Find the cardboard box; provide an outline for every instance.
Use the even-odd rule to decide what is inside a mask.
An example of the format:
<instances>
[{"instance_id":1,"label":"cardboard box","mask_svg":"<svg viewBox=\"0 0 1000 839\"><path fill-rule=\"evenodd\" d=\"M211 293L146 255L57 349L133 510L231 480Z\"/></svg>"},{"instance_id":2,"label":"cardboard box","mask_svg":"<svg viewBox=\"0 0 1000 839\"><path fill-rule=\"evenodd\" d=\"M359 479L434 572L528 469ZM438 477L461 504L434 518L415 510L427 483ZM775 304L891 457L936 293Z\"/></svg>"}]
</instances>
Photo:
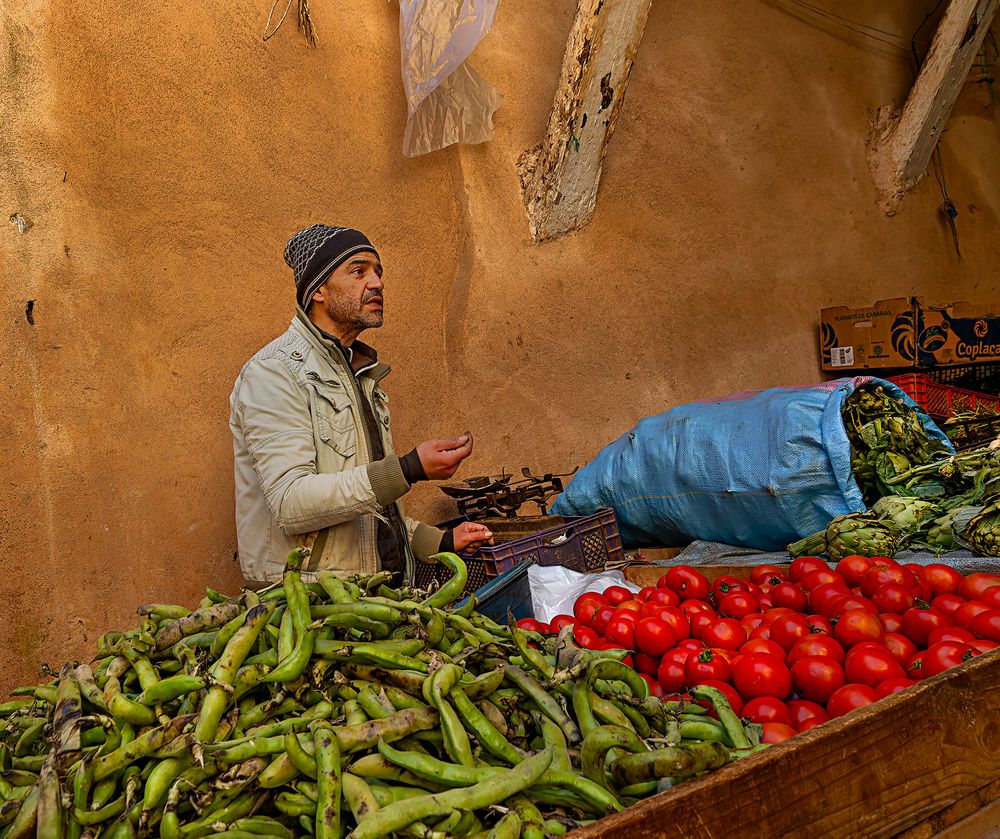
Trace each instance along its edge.
<instances>
[{"instance_id":1,"label":"cardboard box","mask_svg":"<svg viewBox=\"0 0 1000 839\"><path fill-rule=\"evenodd\" d=\"M920 297L884 299L864 308L834 307L821 310L821 338L822 370L833 372L879 369L928 369L942 366L965 365L1000 361L1000 303L971 303L959 302L941 305L925 305Z\"/></svg>"}]
</instances>

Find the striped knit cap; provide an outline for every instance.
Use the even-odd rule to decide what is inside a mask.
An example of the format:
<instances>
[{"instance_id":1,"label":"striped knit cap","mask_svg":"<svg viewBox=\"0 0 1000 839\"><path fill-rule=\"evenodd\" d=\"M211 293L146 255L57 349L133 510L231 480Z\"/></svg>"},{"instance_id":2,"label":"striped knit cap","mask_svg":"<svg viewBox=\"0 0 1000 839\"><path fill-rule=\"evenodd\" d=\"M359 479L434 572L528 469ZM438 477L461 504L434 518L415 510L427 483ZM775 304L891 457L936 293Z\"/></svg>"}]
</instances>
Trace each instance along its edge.
<instances>
[{"instance_id":1,"label":"striped knit cap","mask_svg":"<svg viewBox=\"0 0 1000 839\"><path fill-rule=\"evenodd\" d=\"M316 224L294 234L289 240L284 250L284 260L293 271L298 303L303 309L307 309L312 296L334 270L354 253L369 252L379 255L365 235L355 229Z\"/></svg>"}]
</instances>

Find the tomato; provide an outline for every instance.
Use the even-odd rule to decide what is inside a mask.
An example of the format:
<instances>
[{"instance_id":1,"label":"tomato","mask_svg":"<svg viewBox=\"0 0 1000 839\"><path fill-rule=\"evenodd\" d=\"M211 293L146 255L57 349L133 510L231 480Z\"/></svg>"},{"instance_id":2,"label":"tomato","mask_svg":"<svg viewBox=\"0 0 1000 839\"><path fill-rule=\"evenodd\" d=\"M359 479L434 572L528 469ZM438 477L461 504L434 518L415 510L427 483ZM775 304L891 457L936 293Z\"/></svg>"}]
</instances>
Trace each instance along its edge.
<instances>
[{"instance_id":1,"label":"tomato","mask_svg":"<svg viewBox=\"0 0 1000 839\"><path fill-rule=\"evenodd\" d=\"M837 597L828 602L823 613L825 616L831 619L840 615L847 610L860 609L866 610L874 614L878 614L878 610L870 600L859 595L848 594Z\"/></svg>"},{"instance_id":2,"label":"tomato","mask_svg":"<svg viewBox=\"0 0 1000 839\"><path fill-rule=\"evenodd\" d=\"M803 589L791 582L784 582L774 586L770 593L771 599L773 606L793 609L800 612L805 610L807 605L807 597Z\"/></svg>"},{"instance_id":3,"label":"tomato","mask_svg":"<svg viewBox=\"0 0 1000 839\"><path fill-rule=\"evenodd\" d=\"M862 595L869 598L881 587L889 583L901 584L910 591L916 584L916 579L912 572L900 566L890 566L880 567L876 566L872 568L863 575L860 584L860 590Z\"/></svg>"},{"instance_id":4,"label":"tomato","mask_svg":"<svg viewBox=\"0 0 1000 839\"><path fill-rule=\"evenodd\" d=\"M687 638L680 641L676 644L676 649L682 649L692 653L692 651L699 652L706 648L705 644L700 640L692 638Z\"/></svg>"},{"instance_id":5,"label":"tomato","mask_svg":"<svg viewBox=\"0 0 1000 839\"><path fill-rule=\"evenodd\" d=\"M550 622L551 631L554 633L558 633L565 626L575 626L575 621L573 616L561 614L554 617Z\"/></svg>"},{"instance_id":6,"label":"tomato","mask_svg":"<svg viewBox=\"0 0 1000 839\"><path fill-rule=\"evenodd\" d=\"M757 638L750 639L740 647L739 651L741 654L760 653L765 653L774 656L780 660L784 659L785 655L784 649L774 642L769 640Z\"/></svg>"},{"instance_id":7,"label":"tomato","mask_svg":"<svg viewBox=\"0 0 1000 839\"><path fill-rule=\"evenodd\" d=\"M863 608L847 609L840 615L834 628L834 636L845 648L849 648L863 641L880 641L883 635L883 627L877 615Z\"/></svg>"},{"instance_id":8,"label":"tomato","mask_svg":"<svg viewBox=\"0 0 1000 839\"><path fill-rule=\"evenodd\" d=\"M664 604L656 602L650 600L643 603L638 613L640 618L647 617L659 617L661 612L667 607Z\"/></svg>"},{"instance_id":9,"label":"tomato","mask_svg":"<svg viewBox=\"0 0 1000 839\"><path fill-rule=\"evenodd\" d=\"M636 652L634 655L635 669L641 674L655 676L658 670L661 659L655 656L652 656L642 652Z\"/></svg>"},{"instance_id":10,"label":"tomato","mask_svg":"<svg viewBox=\"0 0 1000 839\"><path fill-rule=\"evenodd\" d=\"M812 634L798 639L787 654L786 663L790 667L797 661L803 657L820 656L829 657L838 663L843 663L845 656L845 651L838 641L828 635L820 634Z\"/></svg>"},{"instance_id":11,"label":"tomato","mask_svg":"<svg viewBox=\"0 0 1000 839\"><path fill-rule=\"evenodd\" d=\"M707 679L699 683L703 686L710 686L715 688L721 692L727 699L732 709L737 715L741 714L743 707L743 700L735 689L729 683L714 679Z\"/></svg>"},{"instance_id":12,"label":"tomato","mask_svg":"<svg viewBox=\"0 0 1000 839\"><path fill-rule=\"evenodd\" d=\"M821 634L832 635L833 627L831 620L821 615L807 615L810 628L810 632L814 634Z\"/></svg>"},{"instance_id":13,"label":"tomato","mask_svg":"<svg viewBox=\"0 0 1000 839\"><path fill-rule=\"evenodd\" d=\"M952 594L957 592L963 578L960 572L953 568L944 564L935 563L924 566L924 579L930 586L933 596L939 596L943 594Z\"/></svg>"},{"instance_id":14,"label":"tomato","mask_svg":"<svg viewBox=\"0 0 1000 839\"><path fill-rule=\"evenodd\" d=\"M700 652L691 654L685 664L685 677L688 685L696 685L707 679L716 679L722 681L729 681L732 669L725 657L717 654L708 648Z\"/></svg>"},{"instance_id":15,"label":"tomato","mask_svg":"<svg viewBox=\"0 0 1000 839\"><path fill-rule=\"evenodd\" d=\"M736 592L745 591L744 585L742 581L735 577L730 575L721 575L714 580L711 584L711 601L717 606L723 597L730 592Z\"/></svg>"},{"instance_id":16,"label":"tomato","mask_svg":"<svg viewBox=\"0 0 1000 839\"><path fill-rule=\"evenodd\" d=\"M972 620L977 614L990 610L989 606L977 600L971 600L964 603L960 606L952 613L951 618L954 624L968 628Z\"/></svg>"},{"instance_id":17,"label":"tomato","mask_svg":"<svg viewBox=\"0 0 1000 839\"><path fill-rule=\"evenodd\" d=\"M765 640L770 640L770 636L771 628L770 624L763 623L748 633L748 640L757 638Z\"/></svg>"},{"instance_id":18,"label":"tomato","mask_svg":"<svg viewBox=\"0 0 1000 839\"><path fill-rule=\"evenodd\" d=\"M601 635L604 635L609 624L617 616L617 610L609 605L599 607L595 615L590 624L591 628Z\"/></svg>"},{"instance_id":19,"label":"tomato","mask_svg":"<svg viewBox=\"0 0 1000 839\"><path fill-rule=\"evenodd\" d=\"M906 676L915 680L919 680L926 677L922 658L923 652L916 652L909 660L905 668Z\"/></svg>"},{"instance_id":20,"label":"tomato","mask_svg":"<svg viewBox=\"0 0 1000 839\"><path fill-rule=\"evenodd\" d=\"M680 603L680 598L678 594L672 590L667 588L655 588L647 599L647 602L656 603L667 606L678 606Z\"/></svg>"},{"instance_id":21,"label":"tomato","mask_svg":"<svg viewBox=\"0 0 1000 839\"><path fill-rule=\"evenodd\" d=\"M545 633L545 624L532 618L524 618L526 619L521 619L516 622L518 628L526 631L546 634Z\"/></svg>"},{"instance_id":22,"label":"tomato","mask_svg":"<svg viewBox=\"0 0 1000 839\"><path fill-rule=\"evenodd\" d=\"M876 686L876 693L881 698L898 692L917 683L912 680L904 677L900 678L889 679Z\"/></svg>"},{"instance_id":23,"label":"tomato","mask_svg":"<svg viewBox=\"0 0 1000 839\"><path fill-rule=\"evenodd\" d=\"M809 718L811 719L804 720L798 728L799 733L803 733L827 721L828 720L821 720L818 718Z\"/></svg>"},{"instance_id":24,"label":"tomato","mask_svg":"<svg viewBox=\"0 0 1000 839\"><path fill-rule=\"evenodd\" d=\"M988 652L1000 646L1000 642L996 642L984 639L978 639L970 643L970 646L982 653Z\"/></svg>"},{"instance_id":25,"label":"tomato","mask_svg":"<svg viewBox=\"0 0 1000 839\"><path fill-rule=\"evenodd\" d=\"M731 650L738 650L747 640L747 633L743 626L736 620L732 618L721 618L714 621L697 635L708 647L719 647Z\"/></svg>"},{"instance_id":26,"label":"tomato","mask_svg":"<svg viewBox=\"0 0 1000 839\"><path fill-rule=\"evenodd\" d=\"M637 598L643 601L648 601L652 593L656 591L656 587L644 587L640 589Z\"/></svg>"},{"instance_id":27,"label":"tomato","mask_svg":"<svg viewBox=\"0 0 1000 839\"><path fill-rule=\"evenodd\" d=\"M714 613L699 612L690 616L691 636L703 640L703 634L720 619Z\"/></svg>"},{"instance_id":28,"label":"tomato","mask_svg":"<svg viewBox=\"0 0 1000 839\"><path fill-rule=\"evenodd\" d=\"M969 629L974 635L987 640L996 642L1000 642L1000 609L989 609L989 610L981 612L973 617L969 624Z\"/></svg>"},{"instance_id":29,"label":"tomato","mask_svg":"<svg viewBox=\"0 0 1000 839\"><path fill-rule=\"evenodd\" d=\"M775 744L782 742L799 733L793 726L779 722L766 722L762 724L763 732L761 740L762 743Z\"/></svg>"},{"instance_id":30,"label":"tomato","mask_svg":"<svg viewBox=\"0 0 1000 839\"><path fill-rule=\"evenodd\" d=\"M665 576L666 586L674 591L684 599L706 599L710 590L707 578L699 571L687 565L679 565L671 568Z\"/></svg>"},{"instance_id":31,"label":"tomato","mask_svg":"<svg viewBox=\"0 0 1000 839\"><path fill-rule=\"evenodd\" d=\"M896 632L886 632L883 637L882 642L886 648L901 665L905 667L916 652L918 648L911 640L904 635Z\"/></svg>"},{"instance_id":32,"label":"tomato","mask_svg":"<svg viewBox=\"0 0 1000 839\"><path fill-rule=\"evenodd\" d=\"M619 613L626 611L630 611L638 614L641 610L645 602L635 599L630 599L622 602L618 606Z\"/></svg>"},{"instance_id":33,"label":"tomato","mask_svg":"<svg viewBox=\"0 0 1000 839\"><path fill-rule=\"evenodd\" d=\"M800 582L801 587L807 591L810 591L820 585L842 583L846 584L842 576L838 573L826 567L809 571Z\"/></svg>"},{"instance_id":34,"label":"tomato","mask_svg":"<svg viewBox=\"0 0 1000 839\"><path fill-rule=\"evenodd\" d=\"M1000 584L1000 574L988 572L974 572L964 577L959 586L957 593L970 601L977 600L986 589Z\"/></svg>"},{"instance_id":35,"label":"tomato","mask_svg":"<svg viewBox=\"0 0 1000 839\"><path fill-rule=\"evenodd\" d=\"M794 582L801 582L809 572L820 569L829 570L828 564L818 557L806 556L796 558L792 561L789 567L789 579Z\"/></svg>"},{"instance_id":36,"label":"tomato","mask_svg":"<svg viewBox=\"0 0 1000 839\"><path fill-rule=\"evenodd\" d=\"M759 612L759 605L758 600L754 595L741 591L731 591L719 600L719 613L731 618L741 618Z\"/></svg>"},{"instance_id":37,"label":"tomato","mask_svg":"<svg viewBox=\"0 0 1000 839\"><path fill-rule=\"evenodd\" d=\"M847 587L841 583L826 583L816 587L809 592L808 599L810 609L814 612L827 615L826 608L830 602L840 596L849 594Z\"/></svg>"},{"instance_id":38,"label":"tomato","mask_svg":"<svg viewBox=\"0 0 1000 839\"><path fill-rule=\"evenodd\" d=\"M953 617L956 610L967 602L964 598L956 594L945 593L934 598L931 603L932 606Z\"/></svg>"},{"instance_id":39,"label":"tomato","mask_svg":"<svg viewBox=\"0 0 1000 839\"><path fill-rule=\"evenodd\" d=\"M637 623L640 617L637 610L619 608L615 610L615 619L632 621L633 625Z\"/></svg>"},{"instance_id":40,"label":"tomato","mask_svg":"<svg viewBox=\"0 0 1000 839\"><path fill-rule=\"evenodd\" d=\"M753 653L741 656L732 669L732 683L744 699L763 696L769 696L783 699L791 690L791 676L787 666L780 658L763 653Z\"/></svg>"},{"instance_id":41,"label":"tomato","mask_svg":"<svg viewBox=\"0 0 1000 839\"><path fill-rule=\"evenodd\" d=\"M748 701L743 705L742 717L758 723L777 722L792 725L792 718L788 708L783 701L775 697L769 696L759 696Z\"/></svg>"},{"instance_id":42,"label":"tomato","mask_svg":"<svg viewBox=\"0 0 1000 839\"><path fill-rule=\"evenodd\" d=\"M662 608L658 616L661 620L669 626L678 640L690 637L690 622L687 616L679 606L667 606Z\"/></svg>"},{"instance_id":43,"label":"tomato","mask_svg":"<svg viewBox=\"0 0 1000 839\"><path fill-rule=\"evenodd\" d=\"M805 699L821 703L826 702L835 691L846 683L844 668L835 660L828 656L804 656L792 664L790 672L793 687L797 695Z\"/></svg>"},{"instance_id":44,"label":"tomato","mask_svg":"<svg viewBox=\"0 0 1000 839\"><path fill-rule=\"evenodd\" d=\"M667 623L657 618L647 617L639 620L634 631L634 641L640 651L650 656L658 658L672 648L678 640Z\"/></svg>"},{"instance_id":45,"label":"tomato","mask_svg":"<svg viewBox=\"0 0 1000 839\"><path fill-rule=\"evenodd\" d=\"M783 581L787 578L787 574L786 570L776 565L761 565L753 568L750 574L750 580L756 584L760 585L767 583L774 585Z\"/></svg>"},{"instance_id":46,"label":"tomato","mask_svg":"<svg viewBox=\"0 0 1000 839\"><path fill-rule=\"evenodd\" d=\"M863 576L874 564L870 558L858 555L852 555L843 558L836 564L836 571L841 575L848 586L855 586L859 585Z\"/></svg>"},{"instance_id":47,"label":"tomato","mask_svg":"<svg viewBox=\"0 0 1000 839\"><path fill-rule=\"evenodd\" d=\"M689 618L698 613L707 613L714 616L716 613L712 606L705 602L700 600L685 600L681 602L680 607Z\"/></svg>"},{"instance_id":48,"label":"tomato","mask_svg":"<svg viewBox=\"0 0 1000 839\"><path fill-rule=\"evenodd\" d=\"M597 644L600 640L600 636L593 628L577 623L574 627L573 632L574 638L581 647L588 649L595 649Z\"/></svg>"},{"instance_id":49,"label":"tomato","mask_svg":"<svg viewBox=\"0 0 1000 839\"><path fill-rule=\"evenodd\" d=\"M861 684L846 684L834 692L827 703L827 710L831 717L837 717L857 708L868 705L876 701L879 697L874 688Z\"/></svg>"},{"instance_id":50,"label":"tomato","mask_svg":"<svg viewBox=\"0 0 1000 839\"><path fill-rule=\"evenodd\" d=\"M954 626L947 626L943 627L938 627L931 631L928 640L928 646L943 641L952 641L969 644L976 640L975 635L967 629Z\"/></svg>"},{"instance_id":51,"label":"tomato","mask_svg":"<svg viewBox=\"0 0 1000 839\"><path fill-rule=\"evenodd\" d=\"M761 593L757 598L759 611L763 612L771 608L773 604L769 593L765 593L762 586Z\"/></svg>"},{"instance_id":52,"label":"tomato","mask_svg":"<svg viewBox=\"0 0 1000 839\"><path fill-rule=\"evenodd\" d=\"M952 621L947 615L932 607L923 608L916 606L903 613L901 631L915 643L919 646L926 646L929 639L930 632L937 627L951 625Z\"/></svg>"},{"instance_id":53,"label":"tomato","mask_svg":"<svg viewBox=\"0 0 1000 839\"><path fill-rule=\"evenodd\" d=\"M994 609L1000 609L1000 585L987 588L982 592L979 598L979 602L982 602Z\"/></svg>"},{"instance_id":54,"label":"tomato","mask_svg":"<svg viewBox=\"0 0 1000 839\"><path fill-rule=\"evenodd\" d=\"M902 665L888 649L884 648L852 649L847 655L844 666L844 672L848 681L852 683L865 684L873 688L883 681L893 678L901 678L905 675Z\"/></svg>"},{"instance_id":55,"label":"tomato","mask_svg":"<svg viewBox=\"0 0 1000 839\"><path fill-rule=\"evenodd\" d=\"M574 616L577 621L587 626L592 626L593 621L599 609L607 604L607 602L603 595L593 592L589 592L582 595L576 600L573 610Z\"/></svg>"},{"instance_id":56,"label":"tomato","mask_svg":"<svg viewBox=\"0 0 1000 839\"><path fill-rule=\"evenodd\" d=\"M829 716L824 707L820 704L809 700L801 699L788 700L786 704L791 715L793 724L798 730L802 730L801 725L808 720L818 720L820 723L828 720Z\"/></svg>"},{"instance_id":57,"label":"tomato","mask_svg":"<svg viewBox=\"0 0 1000 839\"><path fill-rule=\"evenodd\" d=\"M808 620L803 614L789 614L777 618L771 625L770 639L777 643L786 650L790 650L797 640L805 636L812 634Z\"/></svg>"},{"instance_id":58,"label":"tomato","mask_svg":"<svg viewBox=\"0 0 1000 839\"><path fill-rule=\"evenodd\" d=\"M914 605L915 598L910 588L899 583L890 582L880 586L871 594L871 599L880 612L886 612L901 615Z\"/></svg>"},{"instance_id":59,"label":"tomato","mask_svg":"<svg viewBox=\"0 0 1000 839\"><path fill-rule=\"evenodd\" d=\"M874 566L879 567L898 566L899 564L894 558L883 556L873 556L871 559Z\"/></svg>"},{"instance_id":60,"label":"tomato","mask_svg":"<svg viewBox=\"0 0 1000 839\"><path fill-rule=\"evenodd\" d=\"M764 623L764 616L761 614L751 614L740 619L740 623L748 633Z\"/></svg>"},{"instance_id":61,"label":"tomato","mask_svg":"<svg viewBox=\"0 0 1000 839\"><path fill-rule=\"evenodd\" d=\"M657 670L657 679L663 690L668 693L682 690L686 686L685 667L686 659L690 655L690 651L680 651L676 650L663 657Z\"/></svg>"},{"instance_id":62,"label":"tomato","mask_svg":"<svg viewBox=\"0 0 1000 839\"><path fill-rule=\"evenodd\" d=\"M616 607L622 603L633 598L633 593L629 590L620 586L609 586L603 593L608 602L612 605Z\"/></svg>"},{"instance_id":63,"label":"tomato","mask_svg":"<svg viewBox=\"0 0 1000 839\"><path fill-rule=\"evenodd\" d=\"M621 617L615 617L609 624L605 633L605 637L610 641L623 647L630 650L634 649L635 637L634 639L636 623Z\"/></svg>"},{"instance_id":64,"label":"tomato","mask_svg":"<svg viewBox=\"0 0 1000 839\"><path fill-rule=\"evenodd\" d=\"M902 626L902 619L900 614L886 612L888 613L880 613L878 616L883 625L884 632L898 632Z\"/></svg>"},{"instance_id":65,"label":"tomato","mask_svg":"<svg viewBox=\"0 0 1000 839\"><path fill-rule=\"evenodd\" d=\"M921 654L922 668L925 676L930 677L963 663L978 653L967 644L948 641L943 641L932 645Z\"/></svg>"}]
</instances>

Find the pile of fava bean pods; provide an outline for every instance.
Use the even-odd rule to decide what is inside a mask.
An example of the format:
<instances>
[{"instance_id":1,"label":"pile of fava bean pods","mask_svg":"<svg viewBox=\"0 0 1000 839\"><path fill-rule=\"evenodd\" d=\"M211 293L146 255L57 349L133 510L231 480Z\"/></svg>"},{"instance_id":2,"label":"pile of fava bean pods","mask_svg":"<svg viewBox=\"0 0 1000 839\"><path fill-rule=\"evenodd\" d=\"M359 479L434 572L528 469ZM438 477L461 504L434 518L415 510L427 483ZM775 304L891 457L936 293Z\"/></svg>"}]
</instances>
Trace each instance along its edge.
<instances>
[{"instance_id":1,"label":"pile of fava bean pods","mask_svg":"<svg viewBox=\"0 0 1000 839\"><path fill-rule=\"evenodd\" d=\"M466 584L466 566L456 554L437 555L454 576L433 592L388 588L388 574L343 579L321 572L305 583L299 570L306 551L292 552L280 584L228 598L210 589L197 610L162 604L140 606L138 628L101 636L96 657L88 664L67 663L48 684L18 688L0 707L0 839L28 837L291 837L540 837L557 836L759 748L759 730L741 723L717 690L696 687L697 702L665 701L649 695L647 683L611 651L595 652L575 647L568 632L547 639L494 621L474 610L474 598L453 609Z\"/></svg>"}]
</instances>

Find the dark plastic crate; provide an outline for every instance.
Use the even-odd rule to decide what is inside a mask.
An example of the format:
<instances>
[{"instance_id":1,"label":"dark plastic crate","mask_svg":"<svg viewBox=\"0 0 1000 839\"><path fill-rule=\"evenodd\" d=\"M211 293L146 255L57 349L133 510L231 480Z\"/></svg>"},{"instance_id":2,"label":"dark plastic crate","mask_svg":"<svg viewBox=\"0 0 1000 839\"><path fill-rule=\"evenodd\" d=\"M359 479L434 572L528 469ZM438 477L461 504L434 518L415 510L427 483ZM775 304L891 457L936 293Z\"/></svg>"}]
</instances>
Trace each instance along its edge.
<instances>
[{"instance_id":1,"label":"dark plastic crate","mask_svg":"<svg viewBox=\"0 0 1000 839\"><path fill-rule=\"evenodd\" d=\"M475 591L477 603L476 609L498 623L507 624L509 610L516 620L533 617L528 570L530 563L522 563L509 571L493 579L485 585Z\"/></svg>"},{"instance_id":2,"label":"dark plastic crate","mask_svg":"<svg viewBox=\"0 0 1000 839\"><path fill-rule=\"evenodd\" d=\"M889 378L889 381L895 383L932 417L938 419L945 419L958 414L979 409L1000 410L1000 397L990 395L941 383L924 374L916 373L909 373Z\"/></svg>"}]
</instances>

